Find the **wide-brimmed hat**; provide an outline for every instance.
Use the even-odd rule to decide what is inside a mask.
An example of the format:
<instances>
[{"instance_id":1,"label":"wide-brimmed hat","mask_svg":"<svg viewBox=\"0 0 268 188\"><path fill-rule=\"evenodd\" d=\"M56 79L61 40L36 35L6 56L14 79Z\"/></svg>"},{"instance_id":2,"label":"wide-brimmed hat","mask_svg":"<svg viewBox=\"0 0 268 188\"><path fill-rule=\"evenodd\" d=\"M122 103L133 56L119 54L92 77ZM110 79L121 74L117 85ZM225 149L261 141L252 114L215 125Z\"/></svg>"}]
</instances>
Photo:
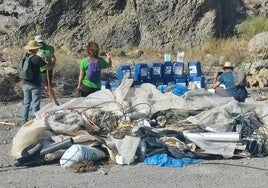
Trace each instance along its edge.
<instances>
[{"instance_id":1,"label":"wide-brimmed hat","mask_svg":"<svg viewBox=\"0 0 268 188\"><path fill-rule=\"evenodd\" d=\"M234 68L233 64L230 62L225 62L223 69L224 68Z\"/></svg>"},{"instance_id":2,"label":"wide-brimmed hat","mask_svg":"<svg viewBox=\"0 0 268 188\"><path fill-rule=\"evenodd\" d=\"M35 39L33 39L39 43L44 42L44 38L40 35L35 36Z\"/></svg>"},{"instance_id":3,"label":"wide-brimmed hat","mask_svg":"<svg viewBox=\"0 0 268 188\"><path fill-rule=\"evenodd\" d=\"M39 44L38 42L34 40L29 40L31 41L28 41L24 48L25 50L29 50L38 49L42 47L42 44Z\"/></svg>"}]
</instances>

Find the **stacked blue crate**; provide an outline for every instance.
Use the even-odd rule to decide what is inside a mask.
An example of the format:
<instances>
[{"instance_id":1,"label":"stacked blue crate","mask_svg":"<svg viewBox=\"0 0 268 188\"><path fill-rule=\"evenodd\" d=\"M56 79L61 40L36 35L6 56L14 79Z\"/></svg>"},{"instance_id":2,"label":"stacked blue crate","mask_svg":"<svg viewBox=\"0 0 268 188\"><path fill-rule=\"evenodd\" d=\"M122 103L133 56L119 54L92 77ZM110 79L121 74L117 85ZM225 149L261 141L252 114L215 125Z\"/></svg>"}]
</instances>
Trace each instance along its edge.
<instances>
[{"instance_id":1,"label":"stacked blue crate","mask_svg":"<svg viewBox=\"0 0 268 188\"><path fill-rule=\"evenodd\" d=\"M134 86L137 85L139 85L147 81L148 79L148 65L145 63L139 63L135 65L134 68Z\"/></svg>"},{"instance_id":2,"label":"stacked blue crate","mask_svg":"<svg viewBox=\"0 0 268 188\"><path fill-rule=\"evenodd\" d=\"M182 62L175 62L173 63L174 79L176 84L181 84L179 85L187 86L187 78L184 72L184 63Z\"/></svg>"},{"instance_id":3,"label":"stacked blue crate","mask_svg":"<svg viewBox=\"0 0 268 188\"><path fill-rule=\"evenodd\" d=\"M188 62L188 67L189 75L188 82L192 82L195 83L198 88L204 88L205 86L205 78L206 77L202 76L201 63L197 61L190 61L192 62Z\"/></svg>"},{"instance_id":4,"label":"stacked blue crate","mask_svg":"<svg viewBox=\"0 0 268 188\"><path fill-rule=\"evenodd\" d=\"M190 61L192 62L188 62L188 65L189 77L200 77L202 74L201 66L200 62L196 61Z\"/></svg>"},{"instance_id":5,"label":"stacked blue crate","mask_svg":"<svg viewBox=\"0 0 268 188\"><path fill-rule=\"evenodd\" d=\"M189 82L193 82L198 88L205 88L205 77L203 76L199 76L201 77L189 77Z\"/></svg>"},{"instance_id":6,"label":"stacked blue crate","mask_svg":"<svg viewBox=\"0 0 268 188\"><path fill-rule=\"evenodd\" d=\"M117 76L120 83L124 78L131 78L131 69L130 65L125 65L121 66L118 68L117 75Z\"/></svg>"},{"instance_id":7,"label":"stacked blue crate","mask_svg":"<svg viewBox=\"0 0 268 188\"><path fill-rule=\"evenodd\" d=\"M167 62L163 62L162 65L162 74L163 80L165 85L173 87L171 86L173 86L175 82L174 78L174 74L173 63L169 61L165 61Z\"/></svg>"},{"instance_id":8,"label":"stacked blue crate","mask_svg":"<svg viewBox=\"0 0 268 188\"><path fill-rule=\"evenodd\" d=\"M153 63L149 64L149 80L147 82L151 83L157 86L165 84L164 83L162 75L162 71L163 67L162 62L151 62Z\"/></svg>"}]
</instances>

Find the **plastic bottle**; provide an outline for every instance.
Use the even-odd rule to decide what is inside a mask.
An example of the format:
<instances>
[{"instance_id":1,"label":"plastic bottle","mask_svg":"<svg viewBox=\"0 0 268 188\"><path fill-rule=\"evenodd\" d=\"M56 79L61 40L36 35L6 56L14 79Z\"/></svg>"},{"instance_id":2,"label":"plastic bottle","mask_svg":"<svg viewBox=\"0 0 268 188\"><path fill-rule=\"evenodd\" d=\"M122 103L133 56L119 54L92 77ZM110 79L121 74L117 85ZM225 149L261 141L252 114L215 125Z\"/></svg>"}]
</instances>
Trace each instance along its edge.
<instances>
[{"instance_id":1,"label":"plastic bottle","mask_svg":"<svg viewBox=\"0 0 268 188\"><path fill-rule=\"evenodd\" d=\"M171 61L171 52L167 51L164 56L164 61L169 62Z\"/></svg>"},{"instance_id":2,"label":"plastic bottle","mask_svg":"<svg viewBox=\"0 0 268 188\"><path fill-rule=\"evenodd\" d=\"M179 51L177 54L177 62L184 62L184 51Z\"/></svg>"}]
</instances>

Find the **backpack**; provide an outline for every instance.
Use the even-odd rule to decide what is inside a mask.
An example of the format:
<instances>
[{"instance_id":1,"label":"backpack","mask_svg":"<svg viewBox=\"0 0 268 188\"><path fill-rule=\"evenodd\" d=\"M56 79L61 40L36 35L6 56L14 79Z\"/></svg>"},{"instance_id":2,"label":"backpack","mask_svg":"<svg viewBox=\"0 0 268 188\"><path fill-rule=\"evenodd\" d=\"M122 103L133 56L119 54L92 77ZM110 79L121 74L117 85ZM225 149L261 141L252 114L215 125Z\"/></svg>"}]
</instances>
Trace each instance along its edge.
<instances>
[{"instance_id":1,"label":"backpack","mask_svg":"<svg viewBox=\"0 0 268 188\"><path fill-rule=\"evenodd\" d=\"M31 62L30 59L36 54L31 54L27 56L27 54L25 54L20 63L20 68L19 66L20 72L20 78L24 79L25 80L29 80L33 78L34 74L32 70Z\"/></svg>"},{"instance_id":2,"label":"backpack","mask_svg":"<svg viewBox=\"0 0 268 188\"><path fill-rule=\"evenodd\" d=\"M92 81L93 82L100 81L101 73L100 67L99 66L98 59L97 59L93 61L88 57L88 59L87 57L89 63L88 67L87 76L88 80Z\"/></svg>"},{"instance_id":3,"label":"backpack","mask_svg":"<svg viewBox=\"0 0 268 188\"><path fill-rule=\"evenodd\" d=\"M233 71L233 75L235 84L236 86L245 87L246 87L247 83L246 78L246 74L243 72L237 71Z\"/></svg>"}]
</instances>

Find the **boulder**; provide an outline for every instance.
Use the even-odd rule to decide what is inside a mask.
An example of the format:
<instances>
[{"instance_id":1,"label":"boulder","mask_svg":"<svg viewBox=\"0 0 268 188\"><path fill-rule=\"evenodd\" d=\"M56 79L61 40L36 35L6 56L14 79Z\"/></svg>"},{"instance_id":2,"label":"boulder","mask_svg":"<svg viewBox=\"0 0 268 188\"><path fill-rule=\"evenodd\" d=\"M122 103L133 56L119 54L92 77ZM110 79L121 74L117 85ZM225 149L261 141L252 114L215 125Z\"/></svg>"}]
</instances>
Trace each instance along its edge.
<instances>
[{"instance_id":1,"label":"boulder","mask_svg":"<svg viewBox=\"0 0 268 188\"><path fill-rule=\"evenodd\" d=\"M268 58L268 32L262 32L253 37L249 42L248 46L248 50L251 57L257 59L261 59L263 60Z\"/></svg>"},{"instance_id":2,"label":"boulder","mask_svg":"<svg viewBox=\"0 0 268 188\"><path fill-rule=\"evenodd\" d=\"M267 63L263 63L263 65L258 66L254 66L250 69L249 74L247 77L248 86L251 88L263 88L268 87L268 65Z\"/></svg>"}]
</instances>

